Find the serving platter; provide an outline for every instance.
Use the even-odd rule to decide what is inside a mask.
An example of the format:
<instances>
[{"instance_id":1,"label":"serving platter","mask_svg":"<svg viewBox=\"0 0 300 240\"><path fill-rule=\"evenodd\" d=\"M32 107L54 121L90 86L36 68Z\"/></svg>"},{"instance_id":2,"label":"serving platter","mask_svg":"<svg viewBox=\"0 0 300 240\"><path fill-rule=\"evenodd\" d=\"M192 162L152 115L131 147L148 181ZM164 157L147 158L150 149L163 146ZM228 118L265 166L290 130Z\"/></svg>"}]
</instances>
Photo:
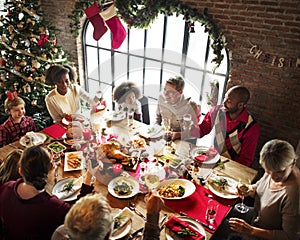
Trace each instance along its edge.
<instances>
[{"instance_id":1,"label":"serving platter","mask_svg":"<svg viewBox=\"0 0 300 240\"><path fill-rule=\"evenodd\" d=\"M164 181L163 181L153 190L154 194L155 194L163 198L163 199L174 200L182 199L188 197L194 193L196 189L195 185L190 181L185 179L169 179ZM184 194L181 196L174 197L170 197L164 194L159 193L162 192L159 190L165 189L171 186L180 186L184 188ZM177 191L175 190L174 190L175 192Z\"/></svg>"},{"instance_id":2,"label":"serving platter","mask_svg":"<svg viewBox=\"0 0 300 240\"><path fill-rule=\"evenodd\" d=\"M127 177L123 176L119 176L111 180L108 185L108 190L111 195L117 198L123 199L132 197L139 193L139 182L134 178L129 176ZM120 189L123 184L124 188L124 192L121 192L116 189Z\"/></svg>"},{"instance_id":3,"label":"serving platter","mask_svg":"<svg viewBox=\"0 0 300 240\"><path fill-rule=\"evenodd\" d=\"M67 152L65 153L64 166L64 171L71 171L78 170L82 170L84 165L84 161L83 152L81 151L77 151L73 152Z\"/></svg>"}]
</instances>

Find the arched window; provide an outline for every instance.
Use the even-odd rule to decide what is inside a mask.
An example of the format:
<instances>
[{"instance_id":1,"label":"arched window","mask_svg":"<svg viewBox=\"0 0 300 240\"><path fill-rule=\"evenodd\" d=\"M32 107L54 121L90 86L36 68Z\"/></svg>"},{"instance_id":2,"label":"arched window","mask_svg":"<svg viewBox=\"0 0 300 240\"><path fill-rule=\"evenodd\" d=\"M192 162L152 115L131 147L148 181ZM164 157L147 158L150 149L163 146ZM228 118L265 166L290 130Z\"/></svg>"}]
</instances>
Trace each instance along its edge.
<instances>
[{"instance_id":1,"label":"arched window","mask_svg":"<svg viewBox=\"0 0 300 240\"><path fill-rule=\"evenodd\" d=\"M105 93L105 98L110 102L113 87L123 81L129 80L136 82L141 87L143 94L149 98L150 112L151 121L154 121L156 103L158 96L164 85L165 80L172 76L180 74L185 78L186 82L184 93L186 96L190 96L201 104L201 111L204 115L209 109L208 99L212 95L212 89L216 89L215 86L217 82L220 90L216 93L217 103L221 102L228 78L229 66L228 56L227 52L223 49L224 58L223 62L213 75L212 71L214 64L210 62L214 57L209 36L204 32L204 28L201 24L196 22L194 28L195 32L191 32L189 24L183 20L183 15L175 16L175 15L167 17L161 14L151 25L148 29L137 29L135 28L127 29L127 36L120 48L115 50L111 49L111 35L109 29L98 42L93 39L93 27L88 20L85 22L83 30L83 46L86 80L85 84L86 90L92 93L100 89ZM125 28L127 24L123 24Z\"/></svg>"}]
</instances>

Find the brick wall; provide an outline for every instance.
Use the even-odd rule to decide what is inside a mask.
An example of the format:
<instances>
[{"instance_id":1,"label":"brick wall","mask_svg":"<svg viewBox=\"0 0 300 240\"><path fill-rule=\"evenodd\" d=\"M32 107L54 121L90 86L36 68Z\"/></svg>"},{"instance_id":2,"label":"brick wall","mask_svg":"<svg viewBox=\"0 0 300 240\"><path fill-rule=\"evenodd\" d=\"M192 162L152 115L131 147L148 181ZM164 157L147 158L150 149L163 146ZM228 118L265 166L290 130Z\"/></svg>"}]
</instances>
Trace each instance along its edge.
<instances>
[{"instance_id":1,"label":"brick wall","mask_svg":"<svg viewBox=\"0 0 300 240\"><path fill-rule=\"evenodd\" d=\"M202 12L205 6L226 37L231 57L231 65L229 86L240 84L247 86L251 92L252 96L248 105L249 109L261 125L261 136L259 141L260 147L269 139L276 138L287 140L296 147L300 138L300 67L295 67L295 61L300 55L300 2L293 0L252 0L247 1L243 0L214 1L198 0L188 1L182 0L182 2ZM80 71L82 64L82 54L80 50L81 45L80 38L74 39L68 30L70 21L67 17L72 11L74 0L41 0L41 4L46 14L45 17L53 22L61 31L58 37L59 44L63 46L72 61L76 62ZM267 54L287 59L292 58L293 66L278 67L278 58L275 62L275 67L261 58L257 59L250 52L251 44L257 44L259 49L263 51L263 57Z\"/></svg>"}]
</instances>

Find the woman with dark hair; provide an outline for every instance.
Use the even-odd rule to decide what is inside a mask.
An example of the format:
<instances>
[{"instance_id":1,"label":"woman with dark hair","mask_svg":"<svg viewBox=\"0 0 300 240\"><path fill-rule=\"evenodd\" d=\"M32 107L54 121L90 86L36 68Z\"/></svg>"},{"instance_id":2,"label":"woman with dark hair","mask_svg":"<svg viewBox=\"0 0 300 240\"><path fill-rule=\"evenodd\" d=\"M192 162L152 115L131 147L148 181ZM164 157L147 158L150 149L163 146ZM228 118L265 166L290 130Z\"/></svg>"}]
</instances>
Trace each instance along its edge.
<instances>
[{"instance_id":1,"label":"woman with dark hair","mask_svg":"<svg viewBox=\"0 0 300 240\"><path fill-rule=\"evenodd\" d=\"M56 228L64 222L64 217L71 207L69 204L59 199L55 196L51 196L44 190L47 183L47 178L51 165L50 157L48 151L39 146L34 146L25 149L21 157L20 162L19 174L23 177L22 178L4 183L0 183L0 229L2 229L2 239L9 239L13 240L26 239L50 239L53 232ZM92 191L93 187L83 184L81 191L81 195L83 195ZM86 177L85 182L89 181L90 177Z\"/></svg>"},{"instance_id":2,"label":"woman with dark hair","mask_svg":"<svg viewBox=\"0 0 300 240\"><path fill-rule=\"evenodd\" d=\"M81 112L81 99L87 102L92 106L96 105L100 99L96 97L92 97L81 87L77 83L77 75L75 71L71 66L67 65L62 66L58 65L54 65L49 68L46 73L46 83L49 85L55 86L55 88L49 92L45 99L47 108L54 122L58 122L62 120L65 116Z\"/></svg>"},{"instance_id":3,"label":"woman with dark hair","mask_svg":"<svg viewBox=\"0 0 300 240\"><path fill-rule=\"evenodd\" d=\"M23 151L19 149L15 149L8 154L0 166L0 183L4 183L13 180L15 180L21 177L19 174L18 170L19 168L19 162Z\"/></svg>"}]
</instances>

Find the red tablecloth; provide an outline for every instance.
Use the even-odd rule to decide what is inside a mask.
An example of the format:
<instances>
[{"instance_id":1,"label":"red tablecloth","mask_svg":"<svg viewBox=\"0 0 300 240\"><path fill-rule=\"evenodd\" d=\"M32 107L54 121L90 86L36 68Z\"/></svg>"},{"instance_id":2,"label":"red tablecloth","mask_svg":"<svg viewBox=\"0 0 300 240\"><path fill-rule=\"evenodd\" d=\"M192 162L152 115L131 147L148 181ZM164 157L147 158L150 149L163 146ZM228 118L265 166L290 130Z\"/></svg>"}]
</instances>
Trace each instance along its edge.
<instances>
[{"instance_id":1,"label":"red tablecloth","mask_svg":"<svg viewBox=\"0 0 300 240\"><path fill-rule=\"evenodd\" d=\"M205 215L206 215L207 202L211 199L206 195L212 193L208 190L200 185L196 185L196 191L190 196L186 198L179 200L165 200L165 205L169 207L175 211L179 213L181 211L196 219L200 220L199 221L207 223ZM216 230L229 211L232 205L226 205L230 202L232 204L235 202L224 199L222 202L218 201L219 205L215 221L213 225ZM206 230L212 233L214 232L207 228ZM217 201L216 198L213 199Z\"/></svg>"},{"instance_id":2,"label":"red tablecloth","mask_svg":"<svg viewBox=\"0 0 300 240\"><path fill-rule=\"evenodd\" d=\"M55 139L61 138L64 134L65 132L66 134L66 129L60 125L56 123L57 124L54 124L42 130L42 132L43 132L52 137Z\"/></svg>"}]
</instances>

